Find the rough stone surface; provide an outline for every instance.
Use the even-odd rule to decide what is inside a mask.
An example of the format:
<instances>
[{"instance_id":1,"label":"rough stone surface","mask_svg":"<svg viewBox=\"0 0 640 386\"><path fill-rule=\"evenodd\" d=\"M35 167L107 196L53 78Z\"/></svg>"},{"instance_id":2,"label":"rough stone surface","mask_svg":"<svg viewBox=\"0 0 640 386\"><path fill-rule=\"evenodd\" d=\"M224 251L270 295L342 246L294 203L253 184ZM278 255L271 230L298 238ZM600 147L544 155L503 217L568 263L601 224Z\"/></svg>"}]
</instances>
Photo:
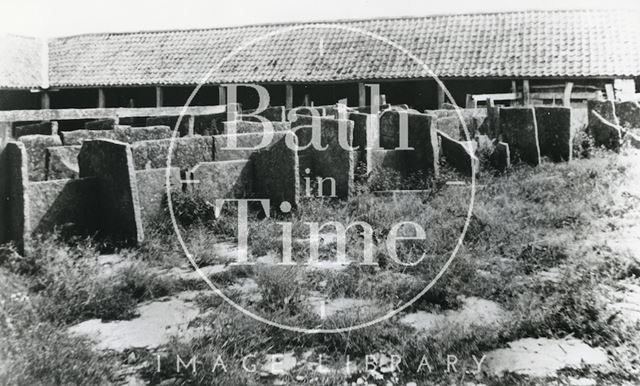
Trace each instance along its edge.
<instances>
[{"instance_id":1,"label":"rough stone surface","mask_svg":"<svg viewBox=\"0 0 640 386\"><path fill-rule=\"evenodd\" d=\"M615 149L619 148L620 144L620 135L619 130L614 128L620 124L615 112L615 104L611 101L587 100L588 118L588 130L593 135L595 146L604 146L608 148ZM594 114L595 111L598 115Z\"/></svg>"},{"instance_id":2,"label":"rough stone surface","mask_svg":"<svg viewBox=\"0 0 640 386\"><path fill-rule=\"evenodd\" d=\"M191 171L191 178L195 183L191 184L192 189L200 192L211 199L222 198L244 198L249 196L252 191L252 179L253 175L252 166L252 162L248 160L235 160L231 161L218 161L201 163L195 166Z\"/></svg>"},{"instance_id":3,"label":"rough stone surface","mask_svg":"<svg viewBox=\"0 0 640 386\"><path fill-rule=\"evenodd\" d=\"M232 130L235 130L235 134L252 133L261 133L265 131L263 122L243 121L238 121L226 122L226 121L222 123L224 129L222 134L228 134L232 133ZM290 130L291 126L289 122L271 122L273 131L285 131Z\"/></svg>"},{"instance_id":4,"label":"rough stone surface","mask_svg":"<svg viewBox=\"0 0 640 386\"><path fill-rule=\"evenodd\" d=\"M44 121L42 122L33 124L17 126L14 129L14 137L17 138L28 135L58 135L58 122Z\"/></svg>"},{"instance_id":5,"label":"rough stone surface","mask_svg":"<svg viewBox=\"0 0 640 386\"><path fill-rule=\"evenodd\" d=\"M378 130L377 126L378 122L377 116L364 113L354 113L349 113L348 119L354 122L353 141L353 147L360 151L364 150L368 147L374 146L374 143Z\"/></svg>"},{"instance_id":6,"label":"rough stone surface","mask_svg":"<svg viewBox=\"0 0 640 386\"><path fill-rule=\"evenodd\" d=\"M146 126L169 126L171 133L175 129L179 119L180 120L180 124L178 128L178 136L183 137L189 135L193 133L195 125L193 117L188 115L184 115L180 119L180 116L172 116L150 117L146 118ZM190 127L193 123L194 127Z\"/></svg>"},{"instance_id":7,"label":"rough stone surface","mask_svg":"<svg viewBox=\"0 0 640 386\"><path fill-rule=\"evenodd\" d=\"M286 136L282 135L279 139L266 148L255 153L252 158L253 166L253 171L254 191L257 198L267 198L271 200L272 207L279 208L280 204L286 201L290 203L292 207L297 206L300 190L300 179L298 171L299 166L298 153L293 149L289 148L286 143ZM292 132L288 132L287 135L291 136L295 144L296 138Z\"/></svg>"},{"instance_id":8,"label":"rough stone surface","mask_svg":"<svg viewBox=\"0 0 640 386\"><path fill-rule=\"evenodd\" d=\"M628 128L640 128L640 104L635 101L627 101L623 102L615 102L615 114L619 120L619 124L623 127Z\"/></svg>"},{"instance_id":9,"label":"rough stone surface","mask_svg":"<svg viewBox=\"0 0 640 386\"><path fill-rule=\"evenodd\" d=\"M114 129L117 140L128 143L132 143L142 141L164 139L171 138L172 134L169 126L156 126L142 127L120 126L116 126Z\"/></svg>"},{"instance_id":10,"label":"rough stone surface","mask_svg":"<svg viewBox=\"0 0 640 386\"><path fill-rule=\"evenodd\" d=\"M194 134L198 135L207 136L222 134L222 122L227 121L227 113L219 113L221 114L198 115L194 116Z\"/></svg>"},{"instance_id":11,"label":"rough stone surface","mask_svg":"<svg viewBox=\"0 0 640 386\"><path fill-rule=\"evenodd\" d=\"M75 130L73 131L65 131L61 132L62 142L65 146L77 145L81 145L83 141L87 140L98 139L106 139L117 140L118 138L116 132L113 130Z\"/></svg>"},{"instance_id":12,"label":"rough stone surface","mask_svg":"<svg viewBox=\"0 0 640 386\"><path fill-rule=\"evenodd\" d=\"M264 135L263 133L243 133L245 134L223 135L217 135L213 137L214 144L213 155L215 161L222 161L248 159L254 154L262 149L261 148L257 148L262 142ZM272 144L278 141L284 136L285 132L279 131L281 132L273 132L270 144ZM236 141L235 148L226 148L230 145L229 141L231 137L234 137Z\"/></svg>"},{"instance_id":13,"label":"rough stone surface","mask_svg":"<svg viewBox=\"0 0 640 386\"><path fill-rule=\"evenodd\" d=\"M75 146L63 146L47 147L46 163L46 180L53 180L62 179L77 178L79 172L78 165L78 161L77 157L80 152L81 146L77 145Z\"/></svg>"},{"instance_id":14,"label":"rough stone surface","mask_svg":"<svg viewBox=\"0 0 640 386\"><path fill-rule=\"evenodd\" d=\"M100 204L98 208L101 225L101 231L106 235L116 241L120 241L130 244L137 244L144 239L137 185L132 153L130 145L120 142L108 140L90 140L84 142L78 157L80 177L98 177L98 200Z\"/></svg>"},{"instance_id":15,"label":"rough stone surface","mask_svg":"<svg viewBox=\"0 0 640 386\"><path fill-rule=\"evenodd\" d=\"M454 139L464 139L466 137L462 123L466 125L469 135L469 139L474 138L476 134L483 134L495 137L494 133L497 126L497 108L492 108L485 108L465 109L467 108L453 109L427 110L424 113L435 115L438 119L445 118L456 118L459 134L459 138L449 135ZM449 132L438 128L440 131ZM462 121L460 119L459 113L462 117ZM452 122L447 122L452 126Z\"/></svg>"},{"instance_id":16,"label":"rough stone surface","mask_svg":"<svg viewBox=\"0 0 640 386\"><path fill-rule=\"evenodd\" d=\"M292 109L287 109L285 113L286 113L286 117L288 121L295 121L297 118L297 116L326 116L326 112L325 108L321 107L298 106Z\"/></svg>"},{"instance_id":17,"label":"rough stone surface","mask_svg":"<svg viewBox=\"0 0 640 386\"><path fill-rule=\"evenodd\" d=\"M2 218L5 222L5 232L7 240L14 241L19 253L28 254L29 250L29 239L30 231L28 217L29 219L28 172L28 159L26 147L22 142L8 142L2 154L4 158L7 185L5 206L6 216Z\"/></svg>"},{"instance_id":18,"label":"rough stone surface","mask_svg":"<svg viewBox=\"0 0 640 386\"><path fill-rule=\"evenodd\" d=\"M51 233L57 226L64 234L83 235L93 235L98 228L95 208L99 205L97 201L98 193L98 181L94 178L85 178L73 180L68 179L30 183L28 188L29 198L29 229L34 233Z\"/></svg>"},{"instance_id":19,"label":"rough stone surface","mask_svg":"<svg viewBox=\"0 0 640 386\"><path fill-rule=\"evenodd\" d=\"M24 143L27 150L29 166L29 177L31 181L43 181L46 177L46 158L47 148L50 147L63 145L58 135L28 135L27 136L23 136L18 139L20 142Z\"/></svg>"},{"instance_id":20,"label":"rough stone surface","mask_svg":"<svg viewBox=\"0 0 640 386\"><path fill-rule=\"evenodd\" d=\"M571 108L557 106L549 107L535 106L536 121L538 130L538 140L540 148L540 152L542 156L547 156L555 162L568 161L572 160L572 147Z\"/></svg>"},{"instance_id":21,"label":"rough stone surface","mask_svg":"<svg viewBox=\"0 0 640 386\"><path fill-rule=\"evenodd\" d=\"M450 117L442 117L437 119L437 130L444 133L452 139L457 140L461 139L460 132L460 121L458 117L452 116Z\"/></svg>"},{"instance_id":22,"label":"rough stone surface","mask_svg":"<svg viewBox=\"0 0 640 386\"><path fill-rule=\"evenodd\" d=\"M270 121L285 121L285 108L282 106L274 106L266 108L264 111L257 113L257 115L265 118ZM259 122L259 119L245 114L252 114L256 110L243 110L241 116L242 120L246 121L250 121Z\"/></svg>"},{"instance_id":23,"label":"rough stone surface","mask_svg":"<svg viewBox=\"0 0 640 386\"><path fill-rule=\"evenodd\" d=\"M182 170L187 170L192 168L200 162L209 162L213 161L213 137L197 137L192 137L155 140L136 142L131 145L134 162L136 170L164 168L167 166L169 148L174 140L171 162L171 167L177 167Z\"/></svg>"},{"instance_id":24,"label":"rough stone surface","mask_svg":"<svg viewBox=\"0 0 640 386\"><path fill-rule=\"evenodd\" d=\"M507 143L509 144L512 159L517 161L520 160L536 166L540 163L540 147L538 141L538 131L536 123L534 108L528 107L510 107L510 108L500 108L500 129Z\"/></svg>"},{"instance_id":25,"label":"rough stone surface","mask_svg":"<svg viewBox=\"0 0 640 386\"><path fill-rule=\"evenodd\" d=\"M509 343L509 348L500 349L489 352L485 361L485 367L490 374L501 375L508 372L537 377L547 377L556 375L556 371L566 368L581 369L584 365L591 366L603 365L609 360L603 348L594 348L574 338L565 339L527 338Z\"/></svg>"},{"instance_id":26,"label":"rough stone surface","mask_svg":"<svg viewBox=\"0 0 640 386\"><path fill-rule=\"evenodd\" d=\"M139 170L135 172L137 182L138 192L140 203L141 218L144 226L146 227L161 216L165 208L166 186L166 167L161 169ZM180 170L177 168L171 168L170 171L169 181L171 189L175 190L181 188Z\"/></svg>"},{"instance_id":27,"label":"rough stone surface","mask_svg":"<svg viewBox=\"0 0 640 386\"><path fill-rule=\"evenodd\" d=\"M510 154L509 145L504 142L498 142L495 146L494 150L490 156L490 162L493 167L500 171L504 170L511 167Z\"/></svg>"},{"instance_id":28,"label":"rough stone surface","mask_svg":"<svg viewBox=\"0 0 640 386\"><path fill-rule=\"evenodd\" d=\"M477 173L479 166L479 160L474 154L472 147L467 143L454 140L445 134L440 132L439 135L440 135L442 152L448 163L460 172L470 177L474 172Z\"/></svg>"},{"instance_id":29,"label":"rough stone surface","mask_svg":"<svg viewBox=\"0 0 640 386\"><path fill-rule=\"evenodd\" d=\"M85 130L113 130L120 121L116 118L103 118L105 119L100 119L92 121L87 122L83 125Z\"/></svg>"}]
</instances>

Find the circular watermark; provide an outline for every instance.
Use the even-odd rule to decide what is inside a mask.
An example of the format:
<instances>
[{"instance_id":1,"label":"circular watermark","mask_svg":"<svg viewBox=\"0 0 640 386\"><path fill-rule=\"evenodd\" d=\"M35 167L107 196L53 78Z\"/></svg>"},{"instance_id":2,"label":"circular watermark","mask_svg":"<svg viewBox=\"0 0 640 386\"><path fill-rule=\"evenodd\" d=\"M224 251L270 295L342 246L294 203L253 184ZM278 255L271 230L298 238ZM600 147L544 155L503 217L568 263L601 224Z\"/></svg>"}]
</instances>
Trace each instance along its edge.
<instances>
[{"instance_id":1,"label":"circular watermark","mask_svg":"<svg viewBox=\"0 0 640 386\"><path fill-rule=\"evenodd\" d=\"M337 24L319 23L286 27L276 30L242 43L234 49L209 70L191 93L181 111L173 131L167 157L167 164L165 178L168 210L174 230L182 250L195 270L214 292L237 310L256 320L278 328L294 332L311 334L326 333L344 333L368 327L391 318L409 307L429 291L444 274L453 261L462 245L472 216L476 187L475 172L476 164L472 163L470 200L463 228L454 248L445 263L432 280L420 292L407 302L370 321L350 326L337 328L307 328L282 324L259 315L245 308L224 294L202 271L187 246L175 216L172 199L171 178L171 163L177 135L183 118L196 95L202 87L224 64L244 50L269 38L295 31L307 29L322 29L326 30L335 29L358 34L374 39L398 50L422 68L424 74L433 79L452 103L463 128L466 139L470 140L470 135L460 108L451 94L442 81L428 67L424 61L397 43L383 36L363 29ZM291 211L291 207L283 203L280 208L285 212Z\"/></svg>"}]
</instances>

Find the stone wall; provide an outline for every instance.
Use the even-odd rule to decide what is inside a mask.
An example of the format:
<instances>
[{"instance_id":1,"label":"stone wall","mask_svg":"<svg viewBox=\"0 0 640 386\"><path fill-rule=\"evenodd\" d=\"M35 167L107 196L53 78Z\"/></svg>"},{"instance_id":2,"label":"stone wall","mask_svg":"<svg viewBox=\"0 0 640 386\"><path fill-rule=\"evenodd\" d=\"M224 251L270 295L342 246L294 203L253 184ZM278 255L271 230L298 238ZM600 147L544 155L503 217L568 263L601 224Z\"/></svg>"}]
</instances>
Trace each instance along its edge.
<instances>
[{"instance_id":1,"label":"stone wall","mask_svg":"<svg viewBox=\"0 0 640 386\"><path fill-rule=\"evenodd\" d=\"M131 145L135 167L136 170L164 168L167 167L168 153L173 140L171 164L172 167L177 167L182 170L187 170L192 168L201 162L209 162L213 161L213 137L183 137L185 138L165 139L136 142Z\"/></svg>"},{"instance_id":2,"label":"stone wall","mask_svg":"<svg viewBox=\"0 0 640 386\"><path fill-rule=\"evenodd\" d=\"M178 128L178 136L182 137L192 135L194 134L195 124L194 117L190 115L185 115L183 116L171 116L149 117L146 120L146 126L168 126L172 133L175 129L179 119L180 120L180 124Z\"/></svg>"},{"instance_id":3,"label":"stone wall","mask_svg":"<svg viewBox=\"0 0 640 386\"><path fill-rule=\"evenodd\" d=\"M223 198L245 198L250 197L253 191L253 163L247 159L242 160L220 161L198 163L189 173L192 181L190 188L195 191L212 200Z\"/></svg>"}]
</instances>

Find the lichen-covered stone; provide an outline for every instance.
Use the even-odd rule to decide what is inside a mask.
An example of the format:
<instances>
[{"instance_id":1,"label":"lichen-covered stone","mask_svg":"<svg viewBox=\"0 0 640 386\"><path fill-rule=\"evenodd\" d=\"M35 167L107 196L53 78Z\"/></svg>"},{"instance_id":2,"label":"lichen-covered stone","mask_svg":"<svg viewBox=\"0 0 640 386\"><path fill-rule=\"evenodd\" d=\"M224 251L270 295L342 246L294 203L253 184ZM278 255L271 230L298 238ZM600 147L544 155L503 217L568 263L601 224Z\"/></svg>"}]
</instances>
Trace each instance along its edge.
<instances>
[{"instance_id":1,"label":"lichen-covered stone","mask_svg":"<svg viewBox=\"0 0 640 386\"><path fill-rule=\"evenodd\" d=\"M455 116L449 117L442 117L437 119L437 130L445 134L452 139L457 140L461 139L460 130L460 122L459 118Z\"/></svg>"},{"instance_id":2,"label":"lichen-covered stone","mask_svg":"<svg viewBox=\"0 0 640 386\"><path fill-rule=\"evenodd\" d=\"M620 130L616 127L619 126L619 121L615 113L615 107L612 101L587 100L588 116L588 131L593 135L595 146L604 146L610 149L617 150L620 146L620 141L621 137Z\"/></svg>"},{"instance_id":3,"label":"lichen-covered stone","mask_svg":"<svg viewBox=\"0 0 640 386\"><path fill-rule=\"evenodd\" d=\"M46 173L47 169L46 164L47 147L59 146L63 145L58 135L28 135L18 138L19 141L25 144L28 156L29 168L29 175L30 181L42 181L46 179Z\"/></svg>"},{"instance_id":4,"label":"lichen-covered stone","mask_svg":"<svg viewBox=\"0 0 640 386\"><path fill-rule=\"evenodd\" d=\"M173 148L171 162L170 166L177 167L182 170L187 170L192 168L200 162L209 162L213 161L213 137L189 137L144 141L136 142L131 145L136 170L163 168L167 166L168 154L171 143L173 140Z\"/></svg>"},{"instance_id":5,"label":"lichen-covered stone","mask_svg":"<svg viewBox=\"0 0 640 386\"><path fill-rule=\"evenodd\" d=\"M227 121L227 113L221 113L219 114L197 115L194 116L194 134L198 135L207 136L223 134L222 129L222 122Z\"/></svg>"},{"instance_id":6,"label":"lichen-covered stone","mask_svg":"<svg viewBox=\"0 0 640 386\"><path fill-rule=\"evenodd\" d=\"M555 106L550 107L535 106L536 121L538 130L538 140L540 148L540 152L542 156L547 156L552 160L556 162L565 161L570 161L572 157L572 133L571 108Z\"/></svg>"},{"instance_id":7,"label":"lichen-covered stone","mask_svg":"<svg viewBox=\"0 0 640 386\"><path fill-rule=\"evenodd\" d=\"M296 207L298 203L300 186L300 181L298 172L299 164L298 155L296 151L287 146L284 135L267 147L253 154L251 160L253 164L253 189L257 198L269 199L273 208L279 208L281 203L288 202L292 207ZM289 132L286 134L291 136L291 140L295 143L296 139L293 133Z\"/></svg>"},{"instance_id":8,"label":"lichen-covered stone","mask_svg":"<svg viewBox=\"0 0 640 386\"><path fill-rule=\"evenodd\" d=\"M230 134L235 130L235 134L256 133L263 133L265 130L263 122L243 121L233 121L231 122L223 122L223 128L224 126L223 134ZM288 122L279 122L275 121L271 123L273 131L287 131L291 129L291 124Z\"/></svg>"},{"instance_id":9,"label":"lichen-covered stone","mask_svg":"<svg viewBox=\"0 0 640 386\"><path fill-rule=\"evenodd\" d=\"M180 124L178 128L178 136L182 137L194 134L194 121L193 117L188 115L184 115L180 119L180 116L171 116L149 117L146 120L146 126L168 126L172 133L175 129L179 119L180 120Z\"/></svg>"},{"instance_id":10,"label":"lichen-covered stone","mask_svg":"<svg viewBox=\"0 0 640 386\"><path fill-rule=\"evenodd\" d=\"M230 161L224 161L204 162L197 165L191 170L191 176L193 183L191 187L194 191L198 191L211 200L223 198L245 198L251 195L253 183L253 177L252 162L248 160L234 160Z\"/></svg>"},{"instance_id":11,"label":"lichen-covered stone","mask_svg":"<svg viewBox=\"0 0 640 386\"><path fill-rule=\"evenodd\" d=\"M57 146L47 148L46 165L46 180L69 179L77 178L79 172L78 157L81 147L79 144L74 146Z\"/></svg>"},{"instance_id":12,"label":"lichen-covered stone","mask_svg":"<svg viewBox=\"0 0 640 386\"><path fill-rule=\"evenodd\" d=\"M439 135L441 140L442 152L448 164L467 176L471 176L478 171L479 162L473 151L471 143L457 141L449 137L447 134L440 132Z\"/></svg>"},{"instance_id":13,"label":"lichen-covered stone","mask_svg":"<svg viewBox=\"0 0 640 386\"><path fill-rule=\"evenodd\" d=\"M119 120L116 118L103 118L105 119L100 119L92 121L87 122L83 125L85 130L112 130L119 124Z\"/></svg>"},{"instance_id":14,"label":"lichen-covered stone","mask_svg":"<svg viewBox=\"0 0 640 386\"><path fill-rule=\"evenodd\" d=\"M32 124L16 126L14 129L14 137L17 138L28 135L58 135L58 122L44 121L43 122Z\"/></svg>"},{"instance_id":15,"label":"lichen-covered stone","mask_svg":"<svg viewBox=\"0 0 640 386\"><path fill-rule=\"evenodd\" d=\"M166 178L167 168L159 168L161 169L137 170L135 173L138 190L138 195L140 202L140 208L142 223L146 229L162 216L166 207L166 202L167 182ZM177 168L169 168L169 188L173 191L179 190L181 186L180 170Z\"/></svg>"},{"instance_id":16,"label":"lichen-covered stone","mask_svg":"<svg viewBox=\"0 0 640 386\"><path fill-rule=\"evenodd\" d=\"M510 107L510 108L500 108L500 129L510 149L512 158L516 161L521 160L530 164L536 166L540 163L540 147L538 141L538 131L536 123L534 108L530 107Z\"/></svg>"},{"instance_id":17,"label":"lichen-covered stone","mask_svg":"<svg viewBox=\"0 0 640 386\"><path fill-rule=\"evenodd\" d=\"M640 104L636 101L627 101L623 102L615 102L615 113L618 119L621 126L625 128L640 128Z\"/></svg>"},{"instance_id":18,"label":"lichen-covered stone","mask_svg":"<svg viewBox=\"0 0 640 386\"><path fill-rule=\"evenodd\" d=\"M116 126L114 129L117 140L128 143L132 143L142 141L164 139L171 138L172 134L171 129L167 126L154 126L142 127L120 126Z\"/></svg>"},{"instance_id":19,"label":"lichen-covered stone","mask_svg":"<svg viewBox=\"0 0 640 386\"><path fill-rule=\"evenodd\" d=\"M62 142L65 146L82 145L82 142L86 140L100 139L104 139L117 140L118 138L117 133L113 130L76 130L72 131L65 131L61 132Z\"/></svg>"},{"instance_id":20,"label":"lichen-covered stone","mask_svg":"<svg viewBox=\"0 0 640 386\"><path fill-rule=\"evenodd\" d=\"M78 158L79 164L79 174L80 178L89 177L96 177L98 181L98 215L100 219L100 229L103 235L117 242L123 242L129 244L137 244L144 239L143 227L141 218L140 203L132 153L130 145L122 142L98 139L84 141Z\"/></svg>"},{"instance_id":21,"label":"lichen-covered stone","mask_svg":"<svg viewBox=\"0 0 640 386\"><path fill-rule=\"evenodd\" d=\"M213 137L214 145L213 155L215 161L223 161L249 159L254 153L280 140L287 133L283 131L273 132L271 140L267 145L261 148L257 148L262 144L264 133L249 133L230 135L217 135ZM233 148L230 140L232 136L236 142Z\"/></svg>"}]
</instances>

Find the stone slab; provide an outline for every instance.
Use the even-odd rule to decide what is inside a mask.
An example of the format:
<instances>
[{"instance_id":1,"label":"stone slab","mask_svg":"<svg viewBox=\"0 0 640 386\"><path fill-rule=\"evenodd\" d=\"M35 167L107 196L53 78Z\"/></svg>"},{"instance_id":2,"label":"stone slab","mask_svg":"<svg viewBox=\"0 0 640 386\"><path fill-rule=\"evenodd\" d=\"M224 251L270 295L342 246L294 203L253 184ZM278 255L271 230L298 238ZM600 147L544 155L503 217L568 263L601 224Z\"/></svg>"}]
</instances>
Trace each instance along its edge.
<instances>
[{"instance_id":1,"label":"stone slab","mask_svg":"<svg viewBox=\"0 0 640 386\"><path fill-rule=\"evenodd\" d=\"M134 142L131 146L136 171L137 170L152 169L163 168L167 166L168 154L172 141L174 141L172 150L171 167L177 167L182 170L189 170L201 162L209 162L213 161L213 137L204 137L197 136L189 137Z\"/></svg>"},{"instance_id":2,"label":"stone slab","mask_svg":"<svg viewBox=\"0 0 640 386\"><path fill-rule=\"evenodd\" d=\"M79 173L78 158L77 158L81 148L80 144L73 146L62 146L48 147L46 155L46 180L69 179L77 178Z\"/></svg>"},{"instance_id":3,"label":"stone slab","mask_svg":"<svg viewBox=\"0 0 640 386\"><path fill-rule=\"evenodd\" d=\"M460 122L459 118L455 116L449 117L442 117L437 119L437 130L445 134L452 139L457 140L461 140L460 126Z\"/></svg>"},{"instance_id":4,"label":"stone slab","mask_svg":"<svg viewBox=\"0 0 640 386\"><path fill-rule=\"evenodd\" d=\"M68 179L30 183L28 187L29 201L29 227L33 234L39 233L44 234L50 233L57 229L64 235L93 235L98 229L98 219L95 214L95 208L99 206L98 198L98 180L94 177L74 180Z\"/></svg>"},{"instance_id":5,"label":"stone slab","mask_svg":"<svg viewBox=\"0 0 640 386\"><path fill-rule=\"evenodd\" d=\"M146 126L169 126L171 133L175 129L179 119L180 119L180 116L162 116L158 117L148 117L146 120ZM178 136L181 137L187 136L193 134L194 132L195 123L193 117L189 115L184 115L180 121L180 124L178 128Z\"/></svg>"},{"instance_id":6,"label":"stone slab","mask_svg":"<svg viewBox=\"0 0 640 386\"><path fill-rule=\"evenodd\" d=\"M378 132L378 121L377 116L365 113L353 112L348 115L348 119L354 122L353 140L353 144L352 146L358 150L364 150L368 147L374 146L376 137Z\"/></svg>"},{"instance_id":7,"label":"stone slab","mask_svg":"<svg viewBox=\"0 0 640 386\"><path fill-rule=\"evenodd\" d=\"M79 164L79 174L80 178L89 177L96 177L98 181L98 191L100 229L103 235L115 241L135 245L144 239L138 190L131 145L116 141L99 139L84 141L78 158Z\"/></svg>"},{"instance_id":8,"label":"stone slab","mask_svg":"<svg viewBox=\"0 0 640 386\"><path fill-rule=\"evenodd\" d=\"M105 118L87 122L85 122L84 127L85 130L113 130L119 123L119 118Z\"/></svg>"},{"instance_id":9,"label":"stone slab","mask_svg":"<svg viewBox=\"0 0 640 386\"><path fill-rule=\"evenodd\" d=\"M253 189L257 198L263 198L271 200L271 204L272 208L276 209L280 208L280 204L287 201L293 209L297 206L300 192L299 161L297 151L287 146L285 136L282 136L269 146L255 153L251 159L253 163ZM290 136L295 144L296 138L291 131L286 134Z\"/></svg>"},{"instance_id":10,"label":"stone slab","mask_svg":"<svg viewBox=\"0 0 640 386\"><path fill-rule=\"evenodd\" d=\"M503 171L511 167L510 152L509 145L504 142L497 142L493 151L490 156L490 162L493 167L500 171Z\"/></svg>"},{"instance_id":11,"label":"stone slab","mask_svg":"<svg viewBox=\"0 0 640 386\"><path fill-rule=\"evenodd\" d=\"M263 133L244 133L242 134L228 135L227 134L213 136L213 160L218 161L223 161L248 159L254 154L261 149L256 147L262 144L263 137ZM273 131L271 140L268 146L278 141L283 138L286 132L282 131L274 132ZM236 143L235 148L227 148L231 145L229 141L231 137L235 138Z\"/></svg>"},{"instance_id":12,"label":"stone slab","mask_svg":"<svg viewBox=\"0 0 640 386\"><path fill-rule=\"evenodd\" d=\"M163 215L166 205L166 200L167 180L166 178L167 168L161 168L159 169L139 170L135 171L135 175L137 183L140 206L141 218L144 227L147 228ZM169 184L172 191L180 190L181 186L180 170L177 168L170 168L169 173Z\"/></svg>"},{"instance_id":13,"label":"stone slab","mask_svg":"<svg viewBox=\"0 0 640 386\"><path fill-rule=\"evenodd\" d=\"M191 189L200 193L211 200L223 198L246 198L250 196L253 190L253 163L248 160L232 160L230 161L224 161L204 162L197 165L190 172L191 180L195 182L191 185Z\"/></svg>"},{"instance_id":14,"label":"stone slab","mask_svg":"<svg viewBox=\"0 0 640 386\"><path fill-rule=\"evenodd\" d=\"M623 102L615 102L615 113L618 119L621 126L625 128L640 128L640 104L635 101L627 101Z\"/></svg>"},{"instance_id":15,"label":"stone slab","mask_svg":"<svg viewBox=\"0 0 640 386\"><path fill-rule=\"evenodd\" d=\"M194 134L198 135L207 136L222 134L222 122L227 121L227 113L223 113L219 114L197 115L194 116Z\"/></svg>"},{"instance_id":16,"label":"stone slab","mask_svg":"<svg viewBox=\"0 0 640 386\"><path fill-rule=\"evenodd\" d=\"M82 145L82 142L86 140L99 139L105 139L116 140L118 139L117 134L114 130L76 130L72 131L65 131L61 132L62 142L65 146Z\"/></svg>"},{"instance_id":17,"label":"stone slab","mask_svg":"<svg viewBox=\"0 0 640 386\"><path fill-rule=\"evenodd\" d=\"M516 161L523 161L535 166L540 163L540 148L538 140L538 132L535 114L533 107L510 107L500 109L500 130L505 140L509 145L512 159Z\"/></svg>"},{"instance_id":18,"label":"stone slab","mask_svg":"<svg viewBox=\"0 0 640 386\"><path fill-rule=\"evenodd\" d=\"M272 106L267 108L261 112L256 114L265 118L270 121L286 121L285 109L286 110L284 106ZM258 122L261 120L246 114L251 114L256 110L243 110L242 112L241 119L245 121L251 121Z\"/></svg>"},{"instance_id":19,"label":"stone slab","mask_svg":"<svg viewBox=\"0 0 640 386\"><path fill-rule=\"evenodd\" d=\"M58 122L44 121L42 122L33 124L16 126L14 129L14 137L17 138L27 135L58 135Z\"/></svg>"},{"instance_id":20,"label":"stone slab","mask_svg":"<svg viewBox=\"0 0 640 386\"><path fill-rule=\"evenodd\" d=\"M171 138L172 134L171 130L169 126L152 126L142 127L120 126L116 126L114 129L117 140L124 142L129 143L151 140L166 139Z\"/></svg>"},{"instance_id":21,"label":"stone slab","mask_svg":"<svg viewBox=\"0 0 640 386\"><path fill-rule=\"evenodd\" d=\"M620 124L615 112L615 104L611 101L587 100L588 118L588 130L593 137L596 146L604 146L610 149L618 149L620 145L620 131L615 127Z\"/></svg>"},{"instance_id":22,"label":"stone slab","mask_svg":"<svg viewBox=\"0 0 640 386\"><path fill-rule=\"evenodd\" d=\"M14 142L12 141L7 143L2 153L6 174L5 180L7 188L5 192L4 208L5 212L3 216L5 239L14 242L18 252L24 255L28 255L30 251L29 238L30 240L29 213L29 198L28 191L29 177L28 172L29 166L26 146L21 142Z\"/></svg>"},{"instance_id":23,"label":"stone slab","mask_svg":"<svg viewBox=\"0 0 640 386\"><path fill-rule=\"evenodd\" d=\"M446 134L442 132L438 132L441 142L442 153L449 164L461 173L467 176L471 176L478 171L479 165L478 159L473 153L472 145L466 141L465 142L457 141L451 138Z\"/></svg>"},{"instance_id":24,"label":"stone slab","mask_svg":"<svg viewBox=\"0 0 640 386\"><path fill-rule=\"evenodd\" d=\"M538 130L538 139L541 155L546 156L555 162L568 161L572 160L572 129L571 108L555 106L551 107L535 106L536 121Z\"/></svg>"},{"instance_id":25,"label":"stone slab","mask_svg":"<svg viewBox=\"0 0 640 386\"><path fill-rule=\"evenodd\" d=\"M235 134L256 133L261 133L265 131L264 125L262 122L244 121L236 121L228 122L224 121L223 124L223 130L222 134L229 134L235 131ZM291 124L288 122L271 122L273 131L287 131L291 129Z\"/></svg>"},{"instance_id":26,"label":"stone slab","mask_svg":"<svg viewBox=\"0 0 640 386\"><path fill-rule=\"evenodd\" d=\"M19 138L18 141L24 143L27 150L29 166L29 177L31 181L43 181L46 177L46 156L48 147L61 146L62 144L59 136L55 135L27 135Z\"/></svg>"}]
</instances>

